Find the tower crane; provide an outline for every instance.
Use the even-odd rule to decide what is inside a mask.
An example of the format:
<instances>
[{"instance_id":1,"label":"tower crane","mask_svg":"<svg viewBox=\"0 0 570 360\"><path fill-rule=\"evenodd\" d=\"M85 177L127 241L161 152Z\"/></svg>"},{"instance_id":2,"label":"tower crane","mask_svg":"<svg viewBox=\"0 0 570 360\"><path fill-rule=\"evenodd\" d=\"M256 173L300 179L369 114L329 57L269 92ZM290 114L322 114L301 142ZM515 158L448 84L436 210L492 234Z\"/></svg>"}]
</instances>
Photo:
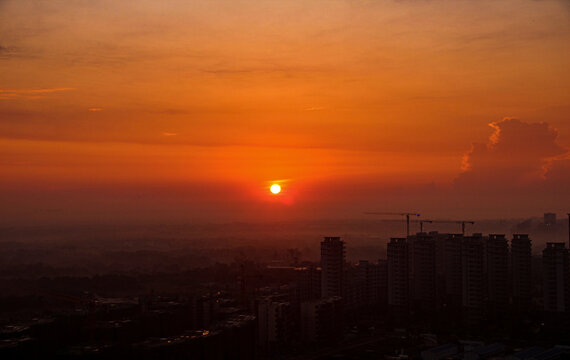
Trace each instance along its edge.
<instances>
[{"instance_id":1,"label":"tower crane","mask_svg":"<svg viewBox=\"0 0 570 360\"><path fill-rule=\"evenodd\" d=\"M405 216L406 218L406 235L409 236L410 234L410 216L414 216L419 217L420 215L419 213L413 212L403 212L399 213L395 212L364 212L364 214L369 215L383 215L381 216L394 215Z\"/></svg>"},{"instance_id":2,"label":"tower crane","mask_svg":"<svg viewBox=\"0 0 570 360\"><path fill-rule=\"evenodd\" d=\"M461 224L462 234L465 235L465 225L468 224L475 224L475 222L474 221L460 220L431 220L430 223L450 223Z\"/></svg>"},{"instance_id":3,"label":"tower crane","mask_svg":"<svg viewBox=\"0 0 570 360\"><path fill-rule=\"evenodd\" d=\"M423 224L426 223L433 223L433 221L431 220L421 220L419 221L420 227L420 232L423 232Z\"/></svg>"}]
</instances>

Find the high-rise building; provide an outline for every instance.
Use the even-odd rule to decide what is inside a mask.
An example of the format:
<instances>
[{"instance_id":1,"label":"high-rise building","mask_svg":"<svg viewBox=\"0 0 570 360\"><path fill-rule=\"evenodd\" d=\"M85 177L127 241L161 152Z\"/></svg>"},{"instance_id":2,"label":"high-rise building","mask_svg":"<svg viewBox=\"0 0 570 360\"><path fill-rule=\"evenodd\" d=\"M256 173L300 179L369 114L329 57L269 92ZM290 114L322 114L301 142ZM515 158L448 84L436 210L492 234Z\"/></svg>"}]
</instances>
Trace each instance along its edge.
<instances>
[{"instance_id":1,"label":"high-rise building","mask_svg":"<svg viewBox=\"0 0 570 360\"><path fill-rule=\"evenodd\" d=\"M306 342L335 343L341 340L343 332L343 302L341 297L332 297L324 299L316 300L301 303L301 339Z\"/></svg>"},{"instance_id":2,"label":"high-rise building","mask_svg":"<svg viewBox=\"0 0 570 360\"><path fill-rule=\"evenodd\" d=\"M511 241L511 261L512 283L512 287L513 303L518 306L526 306L530 304L532 294L531 275L532 253L532 247L531 240L527 234L513 234L513 237Z\"/></svg>"},{"instance_id":3,"label":"high-rise building","mask_svg":"<svg viewBox=\"0 0 570 360\"><path fill-rule=\"evenodd\" d=\"M369 314L373 308L374 309L381 305L382 294L385 294L386 278L385 280L386 274L385 261L378 264L371 263L365 260L360 260L356 266L355 285L361 289L360 296L361 296L359 306Z\"/></svg>"},{"instance_id":4,"label":"high-rise building","mask_svg":"<svg viewBox=\"0 0 570 360\"><path fill-rule=\"evenodd\" d=\"M554 213L544 213L544 225L548 228L555 226L556 226L557 220L556 214Z\"/></svg>"},{"instance_id":5,"label":"high-rise building","mask_svg":"<svg viewBox=\"0 0 570 360\"><path fill-rule=\"evenodd\" d=\"M544 309L546 312L557 313L569 311L570 300L569 291L570 289L568 275L569 277L569 271L568 250L564 243L547 243L546 247L543 251L543 297Z\"/></svg>"},{"instance_id":6,"label":"high-rise building","mask_svg":"<svg viewBox=\"0 0 570 360\"><path fill-rule=\"evenodd\" d=\"M433 237L434 241L435 254L434 255L435 262L434 266L435 270L435 304L438 309L440 309L446 304L445 283L445 247L446 241L450 234L440 233L436 231L432 231L428 234Z\"/></svg>"},{"instance_id":7,"label":"high-rise building","mask_svg":"<svg viewBox=\"0 0 570 360\"><path fill-rule=\"evenodd\" d=\"M326 298L343 295L343 279L345 263L345 243L338 237L325 237L321 244L321 297Z\"/></svg>"},{"instance_id":8,"label":"high-rise building","mask_svg":"<svg viewBox=\"0 0 570 360\"><path fill-rule=\"evenodd\" d=\"M474 324L481 320L483 313L484 285L484 246L482 234L474 234L470 237L464 237L461 246L462 280L462 302L465 318L468 324Z\"/></svg>"},{"instance_id":9,"label":"high-rise building","mask_svg":"<svg viewBox=\"0 0 570 360\"><path fill-rule=\"evenodd\" d=\"M436 303L436 262L435 253L436 243L435 234L419 233L408 238L408 243L410 254L410 267L411 295L414 305L418 310L429 311L434 312Z\"/></svg>"},{"instance_id":10,"label":"high-rise building","mask_svg":"<svg viewBox=\"0 0 570 360\"><path fill-rule=\"evenodd\" d=\"M258 327L258 334L259 346L264 352L268 352L286 344L291 339L292 331L292 309L289 302L279 301L274 301L269 297L259 302L257 311Z\"/></svg>"},{"instance_id":11,"label":"high-rise building","mask_svg":"<svg viewBox=\"0 0 570 360\"><path fill-rule=\"evenodd\" d=\"M313 266L307 266L309 267L295 268L295 274L294 298L297 303L305 301L319 299L321 295L321 269Z\"/></svg>"},{"instance_id":12,"label":"high-rise building","mask_svg":"<svg viewBox=\"0 0 570 360\"><path fill-rule=\"evenodd\" d=\"M378 265L376 269L377 274L376 275L378 279L378 303L381 309L385 309L386 308L388 293L388 288L387 265L387 260L385 259L378 260Z\"/></svg>"},{"instance_id":13,"label":"high-rise building","mask_svg":"<svg viewBox=\"0 0 570 360\"><path fill-rule=\"evenodd\" d=\"M504 234L490 234L486 240L485 253L485 270L487 286L487 294L489 305L493 308L499 311L503 311L509 301L508 274L508 255L509 251L508 246L508 242Z\"/></svg>"},{"instance_id":14,"label":"high-rise building","mask_svg":"<svg viewBox=\"0 0 570 360\"><path fill-rule=\"evenodd\" d=\"M405 238L391 238L387 246L387 258L388 298L388 304L397 315L406 315L409 310L410 297L409 294L409 253L408 244Z\"/></svg>"},{"instance_id":15,"label":"high-rise building","mask_svg":"<svg viewBox=\"0 0 570 360\"><path fill-rule=\"evenodd\" d=\"M445 303L448 307L456 310L460 308L462 304L463 286L461 249L462 249L463 235L461 234L447 234L444 240L443 251L443 265L444 269L443 273L444 283Z\"/></svg>"},{"instance_id":16,"label":"high-rise building","mask_svg":"<svg viewBox=\"0 0 570 360\"><path fill-rule=\"evenodd\" d=\"M356 282L362 290L361 299L361 305L368 305L372 304L376 301L377 297L376 291L377 287L377 280L375 276L374 268L375 264L371 264L368 260L359 260L356 266Z\"/></svg>"},{"instance_id":17,"label":"high-rise building","mask_svg":"<svg viewBox=\"0 0 570 360\"><path fill-rule=\"evenodd\" d=\"M369 264L367 261L362 261L355 266L347 266L344 273L343 282L344 280L343 289L343 297L344 309L346 316L353 317L358 316L358 315L365 305L366 297L365 299L366 285L366 277Z\"/></svg>"}]
</instances>

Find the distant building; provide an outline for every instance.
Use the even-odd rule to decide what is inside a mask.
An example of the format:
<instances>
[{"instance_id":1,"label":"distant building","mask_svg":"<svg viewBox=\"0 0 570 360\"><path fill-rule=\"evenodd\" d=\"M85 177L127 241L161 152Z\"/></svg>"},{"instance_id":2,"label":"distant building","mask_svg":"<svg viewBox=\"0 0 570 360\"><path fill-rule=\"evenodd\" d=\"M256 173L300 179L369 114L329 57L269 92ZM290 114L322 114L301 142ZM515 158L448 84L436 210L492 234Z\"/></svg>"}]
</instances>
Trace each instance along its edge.
<instances>
[{"instance_id":1,"label":"distant building","mask_svg":"<svg viewBox=\"0 0 570 360\"><path fill-rule=\"evenodd\" d=\"M508 257L509 253L508 242L504 234L490 234L486 240L485 253L485 269L487 284L487 294L489 305L495 310L502 312L504 311L509 301L508 273L509 269L508 264L509 262Z\"/></svg>"},{"instance_id":2,"label":"distant building","mask_svg":"<svg viewBox=\"0 0 570 360\"><path fill-rule=\"evenodd\" d=\"M554 213L544 213L544 224L547 228L556 226L557 221L556 214Z\"/></svg>"},{"instance_id":3,"label":"distant building","mask_svg":"<svg viewBox=\"0 0 570 360\"><path fill-rule=\"evenodd\" d=\"M398 315L406 315L409 310L410 297L409 290L409 253L408 244L405 238L391 238L387 246L387 270L388 288L388 304L393 311Z\"/></svg>"},{"instance_id":4,"label":"distant building","mask_svg":"<svg viewBox=\"0 0 570 360\"><path fill-rule=\"evenodd\" d=\"M521 306L529 305L532 297L532 275L531 271L532 259L532 244L528 234L513 234L513 237L511 241L511 258L512 280L512 286L513 304Z\"/></svg>"},{"instance_id":5,"label":"distant building","mask_svg":"<svg viewBox=\"0 0 570 360\"><path fill-rule=\"evenodd\" d=\"M297 303L305 301L320 299L321 295L321 269L314 266L307 266L309 267L295 268L295 292L294 296Z\"/></svg>"},{"instance_id":6,"label":"distant building","mask_svg":"<svg viewBox=\"0 0 570 360\"><path fill-rule=\"evenodd\" d=\"M432 231L428 233L434 239L434 253L435 285L435 304L437 309L441 309L446 304L445 273L446 260L445 251L446 240L450 237L450 234L442 233L436 231Z\"/></svg>"},{"instance_id":7,"label":"distant building","mask_svg":"<svg viewBox=\"0 0 570 360\"><path fill-rule=\"evenodd\" d=\"M436 244L434 234L419 233L408 238L410 257L410 269L411 293L414 304L417 309L431 312L435 309L436 303L436 254L435 256Z\"/></svg>"},{"instance_id":8,"label":"distant building","mask_svg":"<svg viewBox=\"0 0 570 360\"><path fill-rule=\"evenodd\" d=\"M355 284L361 288L359 303L359 307L363 310L365 314L371 315L374 310L383 305L385 306L385 300L386 288L386 261L381 261L377 264L369 262L365 260L360 260L356 266L356 278Z\"/></svg>"},{"instance_id":9,"label":"distant building","mask_svg":"<svg viewBox=\"0 0 570 360\"><path fill-rule=\"evenodd\" d=\"M378 265L376 269L376 275L378 279L378 302L381 309L384 309L387 303L388 295L388 281L387 260L385 259L378 260Z\"/></svg>"},{"instance_id":10,"label":"distant building","mask_svg":"<svg viewBox=\"0 0 570 360\"><path fill-rule=\"evenodd\" d=\"M543 251L543 295L544 311L555 313L565 312L569 310L570 303L569 288L570 290L568 275L569 277L569 269L568 250L564 243L547 243L546 247Z\"/></svg>"},{"instance_id":11,"label":"distant building","mask_svg":"<svg viewBox=\"0 0 570 360\"><path fill-rule=\"evenodd\" d=\"M257 359L257 353L255 335L256 329L254 316L246 315L236 315L217 324L215 329L186 332L172 336L150 337L143 342L139 342L127 347L125 353L121 352L120 357L136 359L177 359L188 358L191 353L193 358L206 360L225 359ZM117 358L117 352L113 350L108 353L100 354L102 348L97 347L98 351L79 355L75 352L64 358ZM93 344L88 344L85 349L93 348ZM47 357L43 353L41 357Z\"/></svg>"},{"instance_id":12,"label":"distant building","mask_svg":"<svg viewBox=\"0 0 570 360\"><path fill-rule=\"evenodd\" d=\"M258 305L257 315L258 323L258 342L261 349L265 352L271 351L281 345L287 344L292 335L292 308L290 302L274 301L269 297L261 301Z\"/></svg>"},{"instance_id":13,"label":"distant building","mask_svg":"<svg viewBox=\"0 0 570 360\"><path fill-rule=\"evenodd\" d=\"M479 322L482 317L484 294L484 246L482 234L474 234L472 237L464 237L462 244L461 254L462 264L462 300L463 308L466 318L467 324L474 324Z\"/></svg>"},{"instance_id":14,"label":"distant building","mask_svg":"<svg viewBox=\"0 0 570 360\"><path fill-rule=\"evenodd\" d=\"M332 297L328 298L301 303L301 339L306 342L315 342L327 344L333 344L339 342L342 338L344 330L343 325L343 302L341 297Z\"/></svg>"},{"instance_id":15,"label":"distant building","mask_svg":"<svg viewBox=\"0 0 570 360\"><path fill-rule=\"evenodd\" d=\"M219 304L215 296L206 295L204 296L193 296L190 301L191 323L191 328L196 329L205 329L209 327L216 319L217 313L219 310Z\"/></svg>"},{"instance_id":16,"label":"distant building","mask_svg":"<svg viewBox=\"0 0 570 360\"><path fill-rule=\"evenodd\" d=\"M365 273L362 272L362 268L357 265L353 266L347 263L343 276L343 299L345 315L351 318L357 316L364 304L365 299L366 281Z\"/></svg>"},{"instance_id":17,"label":"distant building","mask_svg":"<svg viewBox=\"0 0 570 360\"><path fill-rule=\"evenodd\" d=\"M321 297L326 298L343 295L343 279L345 263L345 243L338 237L325 237L321 244L321 266L322 270L321 275Z\"/></svg>"},{"instance_id":18,"label":"distant building","mask_svg":"<svg viewBox=\"0 0 570 360\"><path fill-rule=\"evenodd\" d=\"M364 290L365 303L370 304L378 304L382 295L380 293L385 292L386 282L386 261L381 261L377 264L371 263L361 260L358 264L360 278L363 280L365 291Z\"/></svg>"},{"instance_id":19,"label":"distant building","mask_svg":"<svg viewBox=\"0 0 570 360\"><path fill-rule=\"evenodd\" d=\"M375 290L377 286L376 284L377 280L374 275L374 264L372 264L366 260L359 260L355 267L356 271L354 282L361 290L359 293L359 306L362 307L374 303L377 297Z\"/></svg>"},{"instance_id":20,"label":"distant building","mask_svg":"<svg viewBox=\"0 0 570 360\"><path fill-rule=\"evenodd\" d=\"M463 288L462 265L462 252L463 234L448 234L444 240L443 251L443 272L445 300L446 305L455 309L461 308L462 303Z\"/></svg>"}]
</instances>

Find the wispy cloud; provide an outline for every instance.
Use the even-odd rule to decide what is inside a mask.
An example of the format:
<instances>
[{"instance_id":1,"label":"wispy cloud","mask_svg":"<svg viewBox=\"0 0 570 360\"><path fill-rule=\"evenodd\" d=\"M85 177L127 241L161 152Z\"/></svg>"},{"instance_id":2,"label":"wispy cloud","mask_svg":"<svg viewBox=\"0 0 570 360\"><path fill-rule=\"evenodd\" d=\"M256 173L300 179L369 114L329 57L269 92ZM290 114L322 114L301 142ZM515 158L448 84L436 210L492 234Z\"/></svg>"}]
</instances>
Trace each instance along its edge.
<instances>
[{"instance_id":1,"label":"wispy cloud","mask_svg":"<svg viewBox=\"0 0 570 360\"><path fill-rule=\"evenodd\" d=\"M89 108L88 111L93 112L98 112L103 111L103 108L97 107L92 107L94 108Z\"/></svg>"},{"instance_id":2,"label":"wispy cloud","mask_svg":"<svg viewBox=\"0 0 570 360\"><path fill-rule=\"evenodd\" d=\"M45 88L41 89L14 89L10 90L6 89L4 90L0 89L0 100L28 99L37 99L45 97L45 96L53 93L76 90L73 88Z\"/></svg>"},{"instance_id":3,"label":"wispy cloud","mask_svg":"<svg viewBox=\"0 0 570 360\"><path fill-rule=\"evenodd\" d=\"M317 107L313 107L305 108L304 111L321 111L325 110L325 107L315 106Z\"/></svg>"},{"instance_id":4,"label":"wispy cloud","mask_svg":"<svg viewBox=\"0 0 570 360\"><path fill-rule=\"evenodd\" d=\"M177 133L163 132L162 131L162 135L165 136L174 136L178 135Z\"/></svg>"},{"instance_id":5,"label":"wispy cloud","mask_svg":"<svg viewBox=\"0 0 570 360\"><path fill-rule=\"evenodd\" d=\"M15 50L11 47L0 45L0 59L3 58L8 58L14 51Z\"/></svg>"},{"instance_id":6,"label":"wispy cloud","mask_svg":"<svg viewBox=\"0 0 570 360\"><path fill-rule=\"evenodd\" d=\"M25 59L34 59L38 57L37 53L31 53L23 51L21 47L9 46L4 45L0 44L0 60L4 60Z\"/></svg>"}]
</instances>

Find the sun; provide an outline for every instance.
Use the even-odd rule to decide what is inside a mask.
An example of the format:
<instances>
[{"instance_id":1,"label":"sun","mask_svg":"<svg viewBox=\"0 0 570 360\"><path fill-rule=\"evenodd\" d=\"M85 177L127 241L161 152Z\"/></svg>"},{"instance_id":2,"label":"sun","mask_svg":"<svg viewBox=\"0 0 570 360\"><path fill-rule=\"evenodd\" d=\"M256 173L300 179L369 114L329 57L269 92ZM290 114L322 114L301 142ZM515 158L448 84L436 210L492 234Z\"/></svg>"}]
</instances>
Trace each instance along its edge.
<instances>
[{"instance_id":1,"label":"sun","mask_svg":"<svg viewBox=\"0 0 570 360\"><path fill-rule=\"evenodd\" d=\"M270 190L273 194L277 194L281 192L281 188L280 185L276 184L272 184L274 185L271 185Z\"/></svg>"}]
</instances>

